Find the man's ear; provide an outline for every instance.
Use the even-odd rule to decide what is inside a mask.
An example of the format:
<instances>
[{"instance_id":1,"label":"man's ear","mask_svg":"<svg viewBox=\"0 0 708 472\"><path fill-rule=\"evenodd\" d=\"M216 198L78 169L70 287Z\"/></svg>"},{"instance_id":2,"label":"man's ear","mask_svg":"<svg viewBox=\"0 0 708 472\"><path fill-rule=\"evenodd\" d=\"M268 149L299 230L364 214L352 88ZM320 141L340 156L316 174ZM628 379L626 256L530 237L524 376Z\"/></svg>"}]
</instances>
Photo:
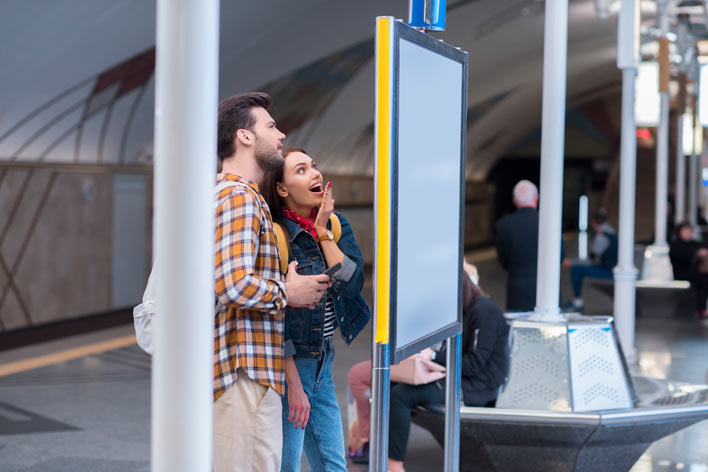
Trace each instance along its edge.
<instances>
[{"instance_id":1,"label":"man's ear","mask_svg":"<svg viewBox=\"0 0 708 472\"><path fill-rule=\"evenodd\" d=\"M252 145L253 141L251 133L247 130L243 129L238 129L236 133L236 140L238 141L242 144L248 146Z\"/></svg>"},{"instance_id":2,"label":"man's ear","mask_svg":"<svg viewBox=\"0 0 708 472\"><path fill-rule=\"evenodd\" d=\"M286 188L282 183L278 182L277 184L276 182L276 189L281 198L286 198L289 194Z\"/></svg>"}]
</instances>

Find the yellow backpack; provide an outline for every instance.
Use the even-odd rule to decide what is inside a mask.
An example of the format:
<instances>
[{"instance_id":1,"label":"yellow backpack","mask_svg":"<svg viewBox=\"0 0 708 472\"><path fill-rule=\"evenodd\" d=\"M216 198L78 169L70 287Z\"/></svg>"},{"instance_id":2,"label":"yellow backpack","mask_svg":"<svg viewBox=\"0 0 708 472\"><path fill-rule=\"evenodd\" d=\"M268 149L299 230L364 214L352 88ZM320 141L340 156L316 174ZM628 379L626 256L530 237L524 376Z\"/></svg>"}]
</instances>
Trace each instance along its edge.
<instances>
[{"instance_id":1,"label":"yellow backpack","mask_svg":"<svg viewBox=\"0 0 708 472\"><path fill-rule=\"evenodd\" d=\"M276 243L280 259L281 270L284 275L287 271L289 256L289 242L287 237L286 237L284 228L278 223L274 221L274 230L276 238ZM334 237L335 244L339 241L342 232L341 228L341 224L338 217L333 212L330 216L330 229Z\"/></svg>"}]
</instances>

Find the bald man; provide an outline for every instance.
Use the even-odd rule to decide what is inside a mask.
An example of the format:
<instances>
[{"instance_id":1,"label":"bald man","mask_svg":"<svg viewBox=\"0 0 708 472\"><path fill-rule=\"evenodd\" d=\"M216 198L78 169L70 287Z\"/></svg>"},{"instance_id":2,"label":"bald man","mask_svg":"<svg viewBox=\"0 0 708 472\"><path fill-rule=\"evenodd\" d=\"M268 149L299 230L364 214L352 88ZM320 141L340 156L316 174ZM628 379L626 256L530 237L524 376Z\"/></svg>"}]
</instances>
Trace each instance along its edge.
<instances>
[{"instance_id":1,"label":"bald man","mask_svg":"<svg viewBox=\"0 0 708 472\"><path fill-rule=\"evenodd\" d=\"M536 291L539 217L537 209L538 203L538 191L536 185L527 180L520 180L513 189L513 202L517 208L515 212L500 219L496 225L496 245L499 263L508 271L506 307L506 311L533 311L536 303Z\"/></svg>"}]
</instances>

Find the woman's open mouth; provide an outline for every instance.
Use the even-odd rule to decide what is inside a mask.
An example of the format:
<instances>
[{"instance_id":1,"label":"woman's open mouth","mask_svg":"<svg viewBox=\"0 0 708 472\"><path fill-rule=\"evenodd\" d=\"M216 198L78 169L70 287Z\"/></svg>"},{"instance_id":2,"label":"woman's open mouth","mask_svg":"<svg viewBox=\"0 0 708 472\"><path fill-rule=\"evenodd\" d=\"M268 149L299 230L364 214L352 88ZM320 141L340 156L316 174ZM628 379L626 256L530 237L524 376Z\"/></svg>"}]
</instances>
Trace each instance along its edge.
<instances>
[{"instance_id":1,"label":"woman's open mouth","mask_svg":"<svg viewBox=\"0 0 708 472\"><path fill-rule=\"evenodd\" d=\"M321 181L320 183L315 184L309 188L310 191L316 194L321 194L323 193L323 189Z\"/></svg>"}]
</instances>

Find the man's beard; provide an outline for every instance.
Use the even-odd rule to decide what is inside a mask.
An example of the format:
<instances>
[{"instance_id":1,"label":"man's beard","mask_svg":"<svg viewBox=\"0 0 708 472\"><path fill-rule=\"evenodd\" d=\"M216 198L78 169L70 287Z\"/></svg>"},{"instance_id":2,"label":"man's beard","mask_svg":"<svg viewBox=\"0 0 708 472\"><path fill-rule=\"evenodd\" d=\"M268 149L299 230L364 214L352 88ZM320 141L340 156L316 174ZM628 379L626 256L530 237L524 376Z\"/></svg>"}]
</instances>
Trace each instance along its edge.
<instances>
[{"instance_id":1,"label":"man's beard","mask_svg":"<svg viewBox=\"0 0 708 472\"><path fill-rule=\"evenodd\" d=\"M256 142L255 151L255 155L256 161L261 169L266 172L284 167L284 159L277 149L268 149Z\"/></svg>"}]
</instances>

